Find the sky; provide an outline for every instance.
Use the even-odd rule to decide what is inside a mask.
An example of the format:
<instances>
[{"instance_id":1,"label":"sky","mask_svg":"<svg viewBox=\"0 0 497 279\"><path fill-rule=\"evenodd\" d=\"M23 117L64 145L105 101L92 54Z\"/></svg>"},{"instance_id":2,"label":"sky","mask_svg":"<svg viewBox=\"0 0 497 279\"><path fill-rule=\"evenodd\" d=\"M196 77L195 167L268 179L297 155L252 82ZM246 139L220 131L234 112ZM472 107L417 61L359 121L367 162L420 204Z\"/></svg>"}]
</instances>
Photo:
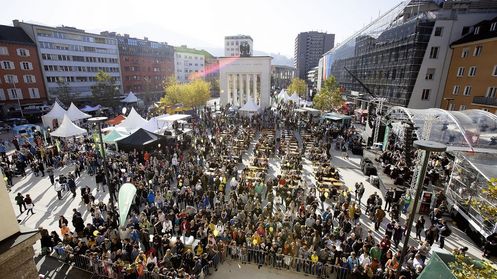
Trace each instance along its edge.
<instances>
[{"instance_id":1,"label":"sky","mask_svg":"<svg viewBox=\"0 0 497 279\"><path fill-rule=\"evenodd\" d=\"M335 34L335 44L341 42L377 17L398 4L400 0L253 0L246 1L232 0L143 0L139 1L121 0L87 0L83 1L51 0L26 0L20 1L0 0L1 5L0 14L0 24L11 25L13 19L52 26L71 26L94 33L102 31L112 31L140 38L147 37L151 40L165 42L176 46L185 45L189 47L222 50L224 43L224 36L242 34L251 36L254 41L254 50L283 55L293 59L294 41L298 33L308 31L321 31Z\"/></svg>"}]
</instances>

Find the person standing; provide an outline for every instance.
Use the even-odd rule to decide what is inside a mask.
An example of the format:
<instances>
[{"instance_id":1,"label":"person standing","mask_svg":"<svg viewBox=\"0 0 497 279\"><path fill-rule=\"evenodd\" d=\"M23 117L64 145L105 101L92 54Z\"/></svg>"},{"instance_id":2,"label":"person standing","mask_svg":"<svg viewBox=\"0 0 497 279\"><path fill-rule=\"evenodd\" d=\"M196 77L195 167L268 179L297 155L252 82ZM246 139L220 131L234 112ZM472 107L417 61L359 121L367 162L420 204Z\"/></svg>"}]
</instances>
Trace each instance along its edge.
<instances>
[{"instance_id":1,"label":"person standing","mask_svg":"<svg viewBox=\"0 0 497 279\"><path fill-rule=\"evenodd\" d=\"M439 227L439 245L442 250L444 248L445 240L446 237L450 236L451 232L451 230L445 220L442 219L440 224Z\"/></svg>"},{"instance_id":2,"label":"person standing","mask_svg":"<svg viewBox=\"0 0 497 279\"><path fill-rule=\"evenodd\" d=\"M41 173L43 178L45 175L45 168L43 163L40 159L40 161L38 161L37 165L39 173L40 171Z\"/></svg>"},{"instance_id":3,"label":"person standing","mask_svg":"<svg viewBox=\"0 0 497 279\"><path fill-rule=\"evenodd\" d=\"M390 210L393 202L394 192L392 188L389 188L387 192L386 191L385 205L385 209L388 213Z\"/></svg>"},{"instance_id":4,"label":"person standing","mask_svg":"<svg viewBox=\"0 0 497 279\"><path fill-rule=\"evenodd\" d=\"M365 191L365 187L363 183L361 181L360 183L358 192L358 196L359 206L361 203L361 201Z\"/></svg>"},{"instance_id":5,"label":"person standing","mask_svg":"<svg viewBox=\"0 0 497 279\"><path fill-rule=\"evenodd\" d=\"M54 187L54 190L57 192L58 200L61 200L62 198L62 186L60 184L58 179L57 178L54 184L53 183Z\"/></svg>"},{"instance_id":6,"label":"person standing","mask_svg":"<svg viewBox=\"0 0 497 279\"><path fill-rule=\"evenodd\" d=\"M71 176L73 175L70 175L68 181L67 180L67 184L69 188L69 189L73 195L73 198L77 197L76 196L76 185L73 177Z\"/></svg>"},{"instance_id":7,"label":"person standing","mask_svg":"<svg viewBox=\"0 0 497 279\"><path fill-rule=\"evenodd\" d=\"M416 236L421 242L421 233L424 229L425 221L424 217L421 215L418 220L417 219L415 226L416 232Z\"/></svg>"},{"instance_id":8,"label":"person standing","mask_svg":"<svg viewBox=\"0 0 497 279\"><path fill-rule=\"evenodd\" d=\"M29 194L26 194L26 197L24 199L25 205L26 203L27 210L26 214L30 214L28 213L31 212L33 216L33 214L36 214L33 211L34 204Z\"/></svg>"},{"instance_id":9,"label":"person standing","mask_svg":"<svg viewBox=\"0 0 497 279\"><path fill-rule=\"evenodd\" d=\"M23 211L22 208L23 206L25 211L26 209L26 204L24 200L24 195L23 197L21 193L20 194L19 192L15 198L16 202L19 207L20 212L22 215Z\"/></svg>"},{"instance_id":10,"label":"person standing","mask_svg":"<svg viewBox=\"0 0 497 279\"><path fill-rule=\"evenodd\" d=\"M54 169L52 165L48 165L47 169L46 172L47 170L47 175L48 175L51 182L51 185L54 185L54 180L55 182L54 175Z\"/></svg>"}]
</instances>

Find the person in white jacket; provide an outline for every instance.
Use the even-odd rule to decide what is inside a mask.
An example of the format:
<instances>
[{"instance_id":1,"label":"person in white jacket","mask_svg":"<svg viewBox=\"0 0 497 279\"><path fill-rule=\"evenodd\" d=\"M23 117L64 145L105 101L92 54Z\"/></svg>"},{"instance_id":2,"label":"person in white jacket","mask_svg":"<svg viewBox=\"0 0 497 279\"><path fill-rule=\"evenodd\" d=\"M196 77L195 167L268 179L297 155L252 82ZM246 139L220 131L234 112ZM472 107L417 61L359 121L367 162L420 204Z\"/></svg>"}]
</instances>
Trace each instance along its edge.
<instances>
[{"instance_id":1,"label":"person in white jacket","mask_svg":"<svg viewBox=\"0 0 497 279\"><path fill-rule=\"evenodd\" d=\"M54 189L57 193L58 200L61 200L62 198L62 186L59 182L59 179L56 179L54 183Z\"/></svg>"}]
</instances>

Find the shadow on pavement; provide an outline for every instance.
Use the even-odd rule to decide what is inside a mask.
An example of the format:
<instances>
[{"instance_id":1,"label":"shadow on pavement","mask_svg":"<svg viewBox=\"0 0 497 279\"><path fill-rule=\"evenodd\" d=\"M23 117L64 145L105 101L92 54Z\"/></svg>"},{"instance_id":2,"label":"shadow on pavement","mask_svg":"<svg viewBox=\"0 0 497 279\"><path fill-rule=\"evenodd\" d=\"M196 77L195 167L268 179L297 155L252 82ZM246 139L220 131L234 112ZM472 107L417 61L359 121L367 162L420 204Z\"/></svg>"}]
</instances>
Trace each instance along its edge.
<instances>
[{"instance_id":1,"label":"shadow on pavement","mask_svg":"<svg viewBox=\"0 0 497 279\"><path fill-rule=\"evenodd\" d=\"M67 264L65 264L52 257L46 256L38 256L34 258L39 274L44 276L45 279L61 279L65 278L84 279L88 279L92 277L92 274L73 267Z\"/></svg>"}]
</instances>

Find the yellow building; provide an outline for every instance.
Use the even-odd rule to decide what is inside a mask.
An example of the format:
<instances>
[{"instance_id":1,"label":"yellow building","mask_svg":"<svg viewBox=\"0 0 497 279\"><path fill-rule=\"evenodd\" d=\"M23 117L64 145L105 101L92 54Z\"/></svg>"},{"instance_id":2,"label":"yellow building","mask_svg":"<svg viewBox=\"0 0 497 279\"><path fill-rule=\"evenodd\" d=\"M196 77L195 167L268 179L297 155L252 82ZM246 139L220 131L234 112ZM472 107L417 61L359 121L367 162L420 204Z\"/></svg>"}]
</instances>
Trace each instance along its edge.
<instances>
[{"instance_id":1,"label":"yellow building","mask_svg":"<svg viewBox=\"0 0 497 279\"><path fill-rule=\"evenodd\" d=\"M444 98L441 104L441 108L451 110L481 109L493 113L497 113L497 16L491 20L486 20L468 28L468 34L460 39L451 44L452 52L452 56L444 91Z\"/></svg>"}]
</instances>

